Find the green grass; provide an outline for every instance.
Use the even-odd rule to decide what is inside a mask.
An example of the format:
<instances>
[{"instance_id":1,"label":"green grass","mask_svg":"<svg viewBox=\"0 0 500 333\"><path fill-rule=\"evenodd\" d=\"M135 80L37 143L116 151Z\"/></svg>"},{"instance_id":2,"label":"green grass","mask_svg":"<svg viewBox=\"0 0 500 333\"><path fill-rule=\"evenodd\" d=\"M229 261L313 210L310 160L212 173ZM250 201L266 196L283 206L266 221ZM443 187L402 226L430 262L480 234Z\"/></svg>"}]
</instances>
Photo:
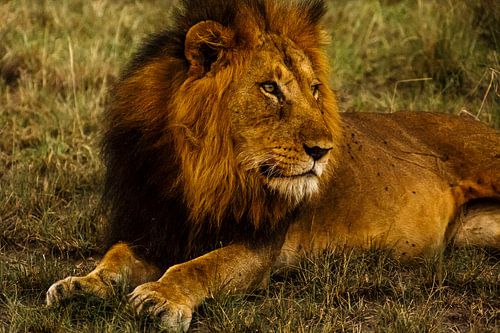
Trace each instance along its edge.
<instances>
[{"instance_id":1,"label":"green grass","mask_svg":"<svg viewBox=\"0 0 500 333\"><path fill-rule=\"evenodd\" d=\"M43 306L45 290L55 281L67 275L87 272L99 258L100 238L104 221L98 202L102 184L102 167L99 157L100 117L108 99L107 90L135 47L145 35L165 25L170 1L88 1L78 0L44 1L13 0L0 3L0 213L0 332L118 332L155 331L155 323L132 315L127 308L124 296L105 302L86 297L51 310ZM193 326L198 332L261 331L282 332L381 331L386 332L497 331L500 325L499 256L471 249L450 251L440 258L433 258L408 266L393 261L384 253L338 253L304 261L297 271L275 275L269 288L253 295L228 297L207 302L194 319ZM330 83L339 93L342 110L370 111L425 110L453 113L467 112L500 129L499 81L500 7L495 0L469 1L340 1L332 1L326 22L333 35L329 50L333 71Z\"/></svg>"},{"instance_id":2,"label":"green grass","mask_svg":"<svg viewBox=\"0 0 500 333\"><path fill-rule=\"evenodd\" d=\"M500 5L493 1L385 1L332 1L332 14L329 21L332 28L333 42L331 49L333 69L332 83L340 90L344 108L351 111L364 111L431 110L457 114L464 110L496 126L500 126L500 113L498 104L500 75L499 55L500 35Z\"/></svg>"}]
</instances>

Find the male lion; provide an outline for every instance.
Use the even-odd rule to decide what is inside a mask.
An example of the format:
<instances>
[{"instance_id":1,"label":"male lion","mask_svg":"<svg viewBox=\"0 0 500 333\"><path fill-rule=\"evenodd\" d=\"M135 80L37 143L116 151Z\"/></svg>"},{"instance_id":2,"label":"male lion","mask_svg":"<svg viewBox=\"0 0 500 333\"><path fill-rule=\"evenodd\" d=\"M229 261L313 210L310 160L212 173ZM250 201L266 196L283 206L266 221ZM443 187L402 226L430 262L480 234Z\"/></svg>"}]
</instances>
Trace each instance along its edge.
<instances>
[{"instance_id":1,"label":"male lion","mask_svg":"<svg viewBox=\"0 0 500 333\"><path fill-rule=\"evenodd\" d=\"M108 298L118 283L135 289L130 295L131 306L138 312L159 316L166 328L188 330L194 308L208 297L225 292L242 292L265 284L273 267L294 263L303 254L316 254L335 247L377 247L393 249L395 257L410 258L441 248L449 242L459 245L472 244L500 248L500 186L500 134L475 120L439 114L420 113L372 114L339 114L334 94L328 86L328 65L324 50L325 34L319 22L326 9L322 0L286 1L258 0L183 0L173 17L173 26L149 39L135 56L114 89L113 100L106 114L106 129L104 137L104 158L107 169L104 198L109 208L109 250L95 269L84 277L69 277L55 283L47 292L47 303L51 305L82 291Z\"/></svg>"}]
</instances>

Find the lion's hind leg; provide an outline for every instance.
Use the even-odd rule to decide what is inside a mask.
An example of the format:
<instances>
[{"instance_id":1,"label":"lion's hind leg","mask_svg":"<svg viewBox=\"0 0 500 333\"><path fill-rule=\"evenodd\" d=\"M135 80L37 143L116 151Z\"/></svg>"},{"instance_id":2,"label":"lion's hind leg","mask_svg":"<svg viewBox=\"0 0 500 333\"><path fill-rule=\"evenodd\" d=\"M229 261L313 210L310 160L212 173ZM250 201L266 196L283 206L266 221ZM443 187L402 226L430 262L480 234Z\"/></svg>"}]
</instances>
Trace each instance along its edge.
<instances>
[{"instance_id":1,"label":"lion's hind leg","mask_svg":"<svg viewBox=\"0 0 500 333\"><path fill-rule=\"evenodd\" d=\"M81 277L71 276L56 282L49 288L46 294L46 305L51 306L57 304L64 300L80 294L90 294L104 299L108 298L114 294L117 286L125 286L128 288L134 288L143 283L157 279L161 274L159 269L138 258L133 252L129 246L123 243L118 243L109 250L93 271L86 275Z\"/></svg>"},{"instance_id":2,"label":"lion's hind leg","mask_svg":"<svg viewBox=\"0 0 500 333\"><path fill-rule=\"evenodd\" d=\"M500 250L500 201L491 201L489 202L482 202L470 205L464 209L464 211L459 217L457 223L457 230L453 242L455 246L476 246Z\"/></svg>"}]
</instances>

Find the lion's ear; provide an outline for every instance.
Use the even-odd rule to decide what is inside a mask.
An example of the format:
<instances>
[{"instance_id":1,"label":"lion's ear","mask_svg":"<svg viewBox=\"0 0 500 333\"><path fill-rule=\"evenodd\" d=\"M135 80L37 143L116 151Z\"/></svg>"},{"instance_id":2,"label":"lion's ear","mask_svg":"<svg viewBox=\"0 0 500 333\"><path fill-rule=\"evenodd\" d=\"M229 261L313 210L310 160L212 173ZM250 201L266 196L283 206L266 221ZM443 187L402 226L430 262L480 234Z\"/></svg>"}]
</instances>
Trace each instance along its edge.
<instances>
[{"instance_id":1,"label":"lion's ear","mask_svg":"<svg viewBox=\"0 0 500 333\"><path fill-rule=\"evenodd\" d=\"M234 34L232 30L215 21L204 21L198 23L190 28L186 36L185 45L185 56L190 64L189 74L195 76L202 77L211 70L213 64L217 63L222 57L223 51L231 47L234 39Z\"/></svg>"}]
</instances>

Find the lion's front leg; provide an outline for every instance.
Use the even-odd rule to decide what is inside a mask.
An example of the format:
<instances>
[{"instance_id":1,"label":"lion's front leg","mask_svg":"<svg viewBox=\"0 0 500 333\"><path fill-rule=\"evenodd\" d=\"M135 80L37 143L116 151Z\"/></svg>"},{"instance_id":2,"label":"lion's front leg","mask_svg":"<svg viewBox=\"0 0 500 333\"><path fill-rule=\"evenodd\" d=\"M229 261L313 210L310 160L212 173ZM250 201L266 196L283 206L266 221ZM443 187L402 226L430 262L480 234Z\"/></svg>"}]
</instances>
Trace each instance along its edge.
<instances>
[{"instance_id":1,"label":"lion's front leg","mask_svg":"<svg viewBox=\"0 0 500 333\"><path fill-rule=\"evenodd\" d=\"M48 306L54 305L65 299L82 294L91 294L104 299L114 294L116 286L124 285L131 288L145 282L154 280L160 275L160 271L155 267L138 258L133 252L128 245L122 243L118 243L109 250L94 270L85 276L71 276L56 282L48 289L46 296L46 302Z\"/></svg>"},{"instance_id":2,"label":"lion's front leg","mask_svg":"<svg viewBox=\"0 0 500 333\"><path fill-rule=\"evenodd\" d=\"M222 293L244 292L267 284L273 261L276 257L276 250L265 247L257 249L241 244L236 244L219 249L187 262L170 267L158 281L146 283L137 287L130 295L130 303L137 313L145 313L159 318L166 329L187 331L191 320L192 313L196 307L207 298Z\"/></svg>"}]
</instances>

